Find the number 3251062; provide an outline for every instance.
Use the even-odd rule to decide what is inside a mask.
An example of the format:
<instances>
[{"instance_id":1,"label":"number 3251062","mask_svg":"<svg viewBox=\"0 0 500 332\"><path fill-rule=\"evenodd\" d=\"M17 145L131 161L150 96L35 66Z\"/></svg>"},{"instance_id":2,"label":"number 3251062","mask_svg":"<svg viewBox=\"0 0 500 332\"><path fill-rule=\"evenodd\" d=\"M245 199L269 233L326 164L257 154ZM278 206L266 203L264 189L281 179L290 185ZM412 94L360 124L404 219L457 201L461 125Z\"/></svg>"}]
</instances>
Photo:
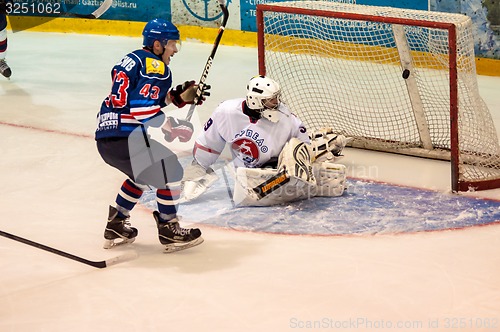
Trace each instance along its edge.
<instances>
[{"instance_id":1,"label":"number 3251062","mask_svg":"<svg viewBox=\"0 0 500 332\"><path fill-rule=\"evenodd\" d=\"M12 3L8 2L6 4L6 13L10 15L11 14L61 14L61 4L58 2L16 2Z\"/></svg>"}]
</instances>

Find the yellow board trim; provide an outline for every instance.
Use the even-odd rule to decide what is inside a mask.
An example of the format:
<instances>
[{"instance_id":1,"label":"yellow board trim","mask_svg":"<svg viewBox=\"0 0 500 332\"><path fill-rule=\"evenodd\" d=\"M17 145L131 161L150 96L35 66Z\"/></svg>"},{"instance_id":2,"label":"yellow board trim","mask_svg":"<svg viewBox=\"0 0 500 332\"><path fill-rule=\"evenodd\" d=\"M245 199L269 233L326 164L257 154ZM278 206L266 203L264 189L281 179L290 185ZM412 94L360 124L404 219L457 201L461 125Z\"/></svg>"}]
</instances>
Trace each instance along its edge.
<instances>
[{"instance_id":1,"label":"yellow board trim","mask_svg":"<svg viewBox=\"0 0 500 332\"><path fill-rule=\"evenodd\" d=\"M475 59L476 65L476 70L477 74L481 75L496 76L500 76L500 60L496 59L484 58L477 58Z\"/></svg>"},{"instance_id":2,"label":"yellow board trim","mask_svg":"<svg viewBox=\"0 0 500 332\"><path fill-rule=\"evenodd\" d=\"M146 22L133 22L129 21L80 19L70 18L56 18L20 16L8 16L8 29L12 30L10 23L14 22L17 29L30 31L93 34L123 36L140 37L144 26ZM257 47L257 34L253 32L226 29L220 44L234 46L253 47ZM217 28L211 28L192 26L178 26L183 40L193 39L206 43L213 43L217 33ZM475 58L476 70L478 75L500 76L500 60L485 58Z\"/></svg>"}]
</instances>

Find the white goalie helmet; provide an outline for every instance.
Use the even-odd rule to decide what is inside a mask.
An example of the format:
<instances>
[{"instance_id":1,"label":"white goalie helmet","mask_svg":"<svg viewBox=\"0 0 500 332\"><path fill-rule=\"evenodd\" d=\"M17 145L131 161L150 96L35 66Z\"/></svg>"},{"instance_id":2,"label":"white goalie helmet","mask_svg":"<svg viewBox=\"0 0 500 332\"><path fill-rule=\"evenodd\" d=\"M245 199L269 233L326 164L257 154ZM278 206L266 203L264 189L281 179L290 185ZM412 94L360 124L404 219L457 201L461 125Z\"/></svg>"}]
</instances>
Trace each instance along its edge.
<instances>
[{"instance_id":1,"label":"white goalie helmet","mask_svg":"<svg viewBox=\"0 0 500 332\"><path fill-rule=\"evenodd\" d=\"M278 108L281 102L281 88L277 82L268 77L262 76L255 76L248 82L247 89L246 102L248 107L253 110L260 112L262 118L264 118L272 122L278 122L280 118Z\"/></svg>"}]
</instances>

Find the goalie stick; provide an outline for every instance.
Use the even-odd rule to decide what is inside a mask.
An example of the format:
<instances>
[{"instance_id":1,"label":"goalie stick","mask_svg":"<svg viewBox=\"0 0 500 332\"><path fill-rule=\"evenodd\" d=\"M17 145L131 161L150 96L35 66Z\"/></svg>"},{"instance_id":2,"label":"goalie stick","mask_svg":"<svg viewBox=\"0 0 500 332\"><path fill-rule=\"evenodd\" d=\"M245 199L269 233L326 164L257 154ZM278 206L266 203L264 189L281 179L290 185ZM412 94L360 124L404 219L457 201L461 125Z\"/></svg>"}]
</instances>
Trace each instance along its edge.
<instances>
[{"instance_id":1,"label":"goalie stick","mask_svg":"<svg viewBox=\"0 0 500 332\"><path fill-rule=\"evenodd\" d=\"M106 12L111 6L113 1L111 0L104 0L100 6L93 12L90 14L83 14L67 12L63 13L62 17L87 18L85 19L96 19L98 18Z\"/></svg>"},{"instance_id":2,"label":"goalie stick","mask_svg":"<svg viewBox=\"0 0 500 332\"><path fill-rule=\"evenodd\" d=\"M253 192L257 195L259 200L265 197L282 186L290 181L290 178L287 173L285 168L278 173L261 184L253 188Z\"/></svg>"},{"instance_id":3,"label":"goalie stick","mask_svg":"<svg viewBox=\"0 0 500 332\"><path fill-rule=\"evenodd\" d=\"M91 261L75 255L53 248L9 233L0 230L0 235L19 242L53 253L82 263L88 265L98 268L103 268L136 258L137 254L132 252L126 253L107 260L99 261Z\"/></svg>"},{"instance_id":4,"label":"goalie stick","mask_svg":"<svg viewBox=\"0 0 500 332\"><path fill-rule=\"evenodd\" d=\"M233 198L233 194L230 187L227 175L225 169L227 162L225 165L221 167L221 169L225 183L229 199L230 199L233 209L235 207L235 203ZM231 166L228 167L231 168Z\"/></svg>"},{"instance_id":5,"label":"goalie stick","mask_svg":"<svg viewBox=\"0 0 500 332\"><path fill-rule=\"evenodd\" d=\"M189 110L185 120L190 121L196 107L196 105L201 97L203 90L202 90L206 79L213 62L216 52L224 31L227 22L229 17L229 12L226 5L225 0L217 0L223 13L223 17L221 25L219 28L217 37L216 37L210 56L209 56L198 84L194 101Z\"/></svg>"}]
</instances>

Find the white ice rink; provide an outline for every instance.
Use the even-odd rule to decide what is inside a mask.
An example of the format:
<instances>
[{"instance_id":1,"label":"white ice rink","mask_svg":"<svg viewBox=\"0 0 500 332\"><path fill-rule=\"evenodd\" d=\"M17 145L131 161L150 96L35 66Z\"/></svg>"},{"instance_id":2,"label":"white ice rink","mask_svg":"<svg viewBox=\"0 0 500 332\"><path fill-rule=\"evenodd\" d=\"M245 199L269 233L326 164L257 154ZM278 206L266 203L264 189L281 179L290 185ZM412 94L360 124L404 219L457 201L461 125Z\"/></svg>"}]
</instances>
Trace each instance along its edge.
<instances>
[{"instance_id":1,"label":"white ice rink","mask_svg":"<svg viewBox=\"0 0 500 332\"><path fill-rule=\"evenodd\" d=\"M96 150L93 137L96 114L110 87L110 69L125 54L141 46L141 39L100 36L21 32L9 35L8 61L13 71L12 80L0 79L0 165L2 184L0 192L0 230L7 232L95 261L108 259L126 252L139 254L136 259L101 270L0 236L0 332L38 331L283 331L500 331L500 223L457 230L403 234L332 236L290 236L236 231L200 224L205 242L201 246L175 254L164 254L157 238L156 227L150 210L140 204L133 212L131 222L140 230L136 242L127 248L101 249L108 205L112 203L124 177L102 161ZM352 175L445 192L450 191L449 163L348 149L344 159ZM220 46L208 79L212 86L212 96L200 107L194 120L198 130L217 104L224 99L244 96L247 80L258 72L256 49ZM175 83L199 78L212 45L187 41L171 63ZM498 131L500 127L500 77L479 77L480 91L494 117ZM478 193L485 197L500 199L500 190ZM179 145L178 149L190 151L191 144ZM187 110L172 110L173 114L184 115ZM375 171L361 174L366 168Z\"/></svg>"}]
</instances>

